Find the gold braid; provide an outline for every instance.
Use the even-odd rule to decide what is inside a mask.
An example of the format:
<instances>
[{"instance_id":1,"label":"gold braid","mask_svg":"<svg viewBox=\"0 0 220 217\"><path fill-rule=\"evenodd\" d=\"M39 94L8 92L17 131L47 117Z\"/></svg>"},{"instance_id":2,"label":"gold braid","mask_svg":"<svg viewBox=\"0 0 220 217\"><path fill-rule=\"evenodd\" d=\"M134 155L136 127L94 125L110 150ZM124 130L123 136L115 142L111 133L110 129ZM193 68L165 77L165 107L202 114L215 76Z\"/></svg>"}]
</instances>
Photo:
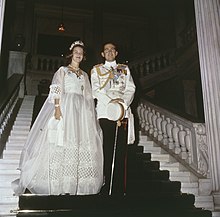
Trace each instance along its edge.
<instances>
[{"instance_id":1,"label":"gold braid","mask_svg":"<svg viewBox=\"0 0 220 217\"><path fill-rule=\"evenodd\" d=\"M109 71L105 73L103 74L102 75L100 68L98 67L96 67L97 72L99 76L104 76L108 74L109 74L109 75L104 84L102 84L104 85L100 87L100 90L105 87L110 79L113 78L112 70L107 70Z\"/></svg>"}]
</instances>

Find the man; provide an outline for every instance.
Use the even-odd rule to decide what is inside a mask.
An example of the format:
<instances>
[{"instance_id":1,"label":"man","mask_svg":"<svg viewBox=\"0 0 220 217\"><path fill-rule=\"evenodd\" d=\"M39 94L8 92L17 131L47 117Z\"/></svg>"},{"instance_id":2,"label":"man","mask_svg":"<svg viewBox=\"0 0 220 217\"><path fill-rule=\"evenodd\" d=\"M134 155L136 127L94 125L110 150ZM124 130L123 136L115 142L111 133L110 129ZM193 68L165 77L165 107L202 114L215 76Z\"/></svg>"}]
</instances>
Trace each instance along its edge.
<instances>
[{"instance_id":1,"label":"man","mask_svg":"<svg viewBox=\"0 0 220 217\"><path fill-rule=\"evenodd\" d=\"M117 64L116 59L118 52L114 43L107 43L103 45L104 50L100 53L105 60L105 63L94 66L91 72L91 81L93 96L97 101L96 110L100 125L103 131L103 140L104 162L104 175L105 182L101 192L101 194L111 194L124 195L126 190L126 158L127 144L130 144L134 142L134 128L133 115L131 111L130 106L134 97L135 87L130 71L127 65L121 64ZM117 118L118 112L121 112L119 116Z\"/></svg>"}]
</instances>

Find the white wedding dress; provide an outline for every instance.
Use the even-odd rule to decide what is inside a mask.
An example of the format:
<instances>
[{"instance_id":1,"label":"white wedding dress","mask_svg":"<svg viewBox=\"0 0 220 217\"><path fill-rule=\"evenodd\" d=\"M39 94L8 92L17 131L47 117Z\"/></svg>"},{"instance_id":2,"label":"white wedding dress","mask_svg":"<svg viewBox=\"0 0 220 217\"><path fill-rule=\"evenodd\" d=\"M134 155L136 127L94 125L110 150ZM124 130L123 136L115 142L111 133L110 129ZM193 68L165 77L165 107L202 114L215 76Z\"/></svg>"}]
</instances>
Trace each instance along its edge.
<instances>
[{"instance_id":1,"label":"white wedding dress","mask_svg":"<svg viewBox=\"0 0 220 217\"><path fill-rule=\"evenodd\" d=\"M65 194L77 195L92 194L97 194L101 189L103 182L103 164L102 141L102 131L97 121L91 89L88 76L85 72L79 77L73 73L66 67L61 67L54 75L50 89L50 93L32 127L25 145L21 156L19 169L21 170L20 178L11 183L16 195L21 195L27 188L31 193L38 194L56 195ZM59 121L54 119L54 99L59 97L62 115L62 119Z\"/></svg>"}]
</instances>

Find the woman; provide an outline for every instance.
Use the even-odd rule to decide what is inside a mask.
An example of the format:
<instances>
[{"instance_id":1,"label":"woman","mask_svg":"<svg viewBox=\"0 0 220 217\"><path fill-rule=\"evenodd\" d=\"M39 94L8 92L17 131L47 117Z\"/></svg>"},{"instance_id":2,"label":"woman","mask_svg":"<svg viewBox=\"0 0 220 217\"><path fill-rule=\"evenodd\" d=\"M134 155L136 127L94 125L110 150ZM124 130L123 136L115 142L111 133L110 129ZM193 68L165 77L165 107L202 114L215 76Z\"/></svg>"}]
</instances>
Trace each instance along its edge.
<instances>
[{"instance_id":1,"label":"woman","mask_svg":"<svg viewBox=\"0 0 220 217\"><path fill-rule=\"evenodd\" d=\"M50 92L30 132L26 143L22 152L19 169L21 170L20 179L15 180L12 185L16 195L24 193L26 189L35 194L45 194L52 195L69 194L73 195L98 194L103 183L103 165L102 142L102 132L97 120L94 108L94 103L88 76L79 66L84 57L84 44L80 41L76 41L70 47L70 55L67 57L69 61L68 65L60 67L54 75L50 88Z\"/></svg>"}]
</instances>

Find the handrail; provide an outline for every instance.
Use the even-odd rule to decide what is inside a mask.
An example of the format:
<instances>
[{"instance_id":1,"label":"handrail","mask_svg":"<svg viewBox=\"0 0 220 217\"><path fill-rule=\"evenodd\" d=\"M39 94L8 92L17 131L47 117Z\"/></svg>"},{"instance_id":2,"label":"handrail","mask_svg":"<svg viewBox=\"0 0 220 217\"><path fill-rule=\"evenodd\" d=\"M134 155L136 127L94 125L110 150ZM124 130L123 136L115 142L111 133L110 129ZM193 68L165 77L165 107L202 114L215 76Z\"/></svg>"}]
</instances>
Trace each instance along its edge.
<instances>
[{"instance_id":1,"label":"handrail","mask_svg":"<svg viewBox=\"0 0 220 217\"><path fill-rule=\"evenodd\" d=\"M208 150L206 139L206 128L204 123L193 122L160 107L153 104L146 100L142 99L137 109L137 114L138 112L140 130L145 133L146 133L156 141L158 145L159 145L166 150L180 162L182 163L192 171L199 177L207 178L210 176L209 165L209 158L207 150Z\"/></svg>"},{"instance_id":2,"label":"handrail","mask_svg":"<svg viewBox=\"0 0 220 217\"><path fill-rule=\"evenodd\" d=\"M7 81L3 88L5 90L1 92L0 97L0 113L2 113L8 102L17 88L19 88L20 83L23 77L23 75L21 74L15 74L11 76Z\"/></svg>"},{"instance_id":3,"label":"handrail","mask_svg":"<svg viewBox=\"0 0 220 217\"><path fill-rule=\"evenodd\" d=\"M23 76L22 74L14 74L9 78L4 86L4 91L1 92L0 97L0 155L1 155L5 146L5 139L3 142L2 136L10 120L13 113L15 107L18 101L19 96L20 84L22 80Z\"/></svg>"}]
</instances>

